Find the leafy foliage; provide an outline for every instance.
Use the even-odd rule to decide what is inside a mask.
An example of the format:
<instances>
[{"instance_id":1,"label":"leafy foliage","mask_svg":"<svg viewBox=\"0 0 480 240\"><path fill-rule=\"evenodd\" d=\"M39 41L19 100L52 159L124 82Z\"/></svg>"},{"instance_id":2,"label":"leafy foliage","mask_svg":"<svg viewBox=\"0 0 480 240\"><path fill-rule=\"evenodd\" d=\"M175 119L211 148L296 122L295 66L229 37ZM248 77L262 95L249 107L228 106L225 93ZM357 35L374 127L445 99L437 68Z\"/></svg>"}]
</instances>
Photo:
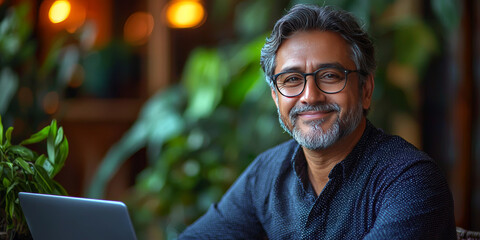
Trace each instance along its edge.
<instances>
[{"instance_id":1,"label":"leafy foliage","mask_svg":"<svg viewBox=\"0 0 480 240\"><path fill-rule=\"evenodd\" d=\"M66 190L52 178L59 172L63 166L67 157L69 148L67 139L64 135L62 127L58 127L54 119L50 125L44 128L19 144L14 146L11 142L13 127L9 127L4 133L4 128L0 117L0 178L2 182L0 184L0 197L0 231L7 231L12 238L14 233L21 234L28 234L28 228L18 200L18 193L23 191L52 194L67 195ZM43 154L39 154L33 150L26 147L25 145L35 144L46 140L47 155Z\"/></svg>"},{"instance_id":2,"label":"leafy foliage","mask_svg":"<svg viewBox=\"0 0 480 240\"><path fill-rule=\"evenodd\" d=\"M10 123L15 121L18 125L14 139L22 139L27 137L36 129L38 125L49 120L52 112L46 113L44 107L44 99L50 93L56 93L61 98L66 90L68 83L73 76L75 67L80 57L80 48L70 42L78 42L77 37L67 32L58 32L52 40L51 45L45 46L38 40L35 31L35 23L31 17L35 15L36 10L32 1L3 1L0 5L0 112L5 122Z\"/></svg>"}]
</instances>

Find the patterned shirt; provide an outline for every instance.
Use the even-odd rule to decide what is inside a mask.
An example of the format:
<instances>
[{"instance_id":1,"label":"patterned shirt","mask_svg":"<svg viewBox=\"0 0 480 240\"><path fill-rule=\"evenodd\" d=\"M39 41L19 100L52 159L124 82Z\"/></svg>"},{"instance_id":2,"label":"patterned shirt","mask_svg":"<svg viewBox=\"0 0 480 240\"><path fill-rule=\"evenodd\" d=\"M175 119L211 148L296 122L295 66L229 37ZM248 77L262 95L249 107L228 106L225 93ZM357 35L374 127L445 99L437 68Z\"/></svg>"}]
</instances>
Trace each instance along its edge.
<instances>
[{"instance_id":1,"label":"patterned shirt","mask_svg":"<svg viewBox=\"0 0 480 240\"><path fill-rule=\"evenodd\" d=\"M237 180L218 203L212 205L205 215L200 218L180 235L179 239L375 239L456 239L452 196L445 178L431 158L398 136L387 135L367 121L367 126L360 140L348 156L331 170L328 182L320 194L316 195L308 179L307 164L302 148L292 139L259 155Z\"/></svg>"}]
</instances>

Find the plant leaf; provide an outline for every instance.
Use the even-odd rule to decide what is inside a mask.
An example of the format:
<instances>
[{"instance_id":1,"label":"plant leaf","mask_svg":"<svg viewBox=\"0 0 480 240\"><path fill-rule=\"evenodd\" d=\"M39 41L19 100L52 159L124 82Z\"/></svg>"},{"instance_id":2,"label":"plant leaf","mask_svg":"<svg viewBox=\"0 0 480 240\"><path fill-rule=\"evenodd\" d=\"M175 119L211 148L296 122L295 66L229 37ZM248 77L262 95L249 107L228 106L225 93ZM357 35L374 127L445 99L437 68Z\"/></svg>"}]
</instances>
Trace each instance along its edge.
<instances>
[{"instance_id":1,"label":"plant leaf","mask_svg":"<svg viewBox=\"0 0 480 240\"><path fill-rule=\"evenodd\" d=\"M188 119L197 119L205 117L212 113L215 108L219 103L223 94L222 88L229 80L228 66L226 66L226 61L218 51L214 49L197 48L192 54L192 55L186 64L185 71L182 82L186 87L189 96L189 102L187 107L186 114Z\"/></svg>"},{"instance_id":2,"label":"plant leaf","mask_svg":"<svg viewBox=\"0 0 480 240\"><path fill-rule=\"evenodd\" d=\"M12 191L13 188L17 185L18 185L18 182L13 182L13 184L12 184L8 187L6 192L7 194L11 191Z\"/></svg>"},{"instance_id":3,"label":"plant leaf","mask_svg":"<svg viewBox=\"0 0 480 240\"><path fill-rule=\"evenodd\" d=\"M49 175L46 171L42 166L34 166L35 170L36 170L37 174L34 175L35 180L36 180L39 185L39 189L38 190L43 193L52 193L53 191L52 187L50 183L52 181L49 177Z\"/></svg>"},{"instance_id":4,"label":"plant leaf","mask_svg":"<svg viewBox=\"0 0 480 240\"><path fill-rule=\"evenodd\" d=\"M51 131L52 129L53 136L57 136L56 135L58 129L57 128L57 123L55 119L53 119L50 125Z\"/></svg>"},{"instance_id":5,"label":"plant leaf","mask_svg":"<svg viewBox=\"0 0 480 240\"><path fill-rule=\"evenodd\" d=\"M9 187L11 183L9 179L7 178L3 178L3 182L2 180L3 184L3 185L6 189L7 188Z\"/></svg>"},{"instance_id":6,"label":"plant leaf","mask_svg":"<svg viewBox=\"0 0 480 240\"><path fill-rule=\"evenodd\" d=\"M55 146L57 146L62 142L63 138L63 129L64 128L60 127L57 132L56 138L55 141Z\"/></svg>"},{"instance_id":7,"label":"plant leaf","mask_svg":"<svg viewBox=\"0 0 480 240\"><path fill-rule=\"evenodd\" d=\"M11 145L11 136L13 129L13 127L9 127L6 132L5 135L6 138L5 145L7 147Z\"/></svg>"},{"instance_id":8,"label":"plant leaf","mask_svg":"<svg viewBox=\"0 0 480 240\"><path fill-rule=\"evenodd\" d=\"M45 155L41 154L43 155L41 155L36 159L35 164L36 165L44 167L43 166L46 160L47 159Z\"/></svg>"},{"instance_id":9,"label":"plant leaf","mask_svg":"<svg viewBox=\"0 0 480 240\"><path fill-rule=\"evenodd\" d=\"M14 216L14 202L12 201L7 201L7 205L9 216L12 217Z\"/></svg>"},{"instance_id":10,"label":"plant leaf","mask_svg":"<svg viewBox=\"0 0 480 240\"><path fill-rule=\"evenodd\" d=\"M43 165L41 165L46 172L47 172L50 177L52 177L54 170L54 163L50 161L51 160L47 157L45 157L45 161L44 161Z\"/></svg>"},{"instance_id":11,"label":"plant leaf","mask_svg":"<svg viewBox=\"0 0 480 240\"><path fill-rule=\"evenodd\" d=\"M13 169L13 163L11 162L5 162L6 165L11 169Z\"/></svg>"},{"instance_id":12,"label":"plant leaf","mask_svg":"<svg viewBox=\"0 0 480 240\"><path fill-rule=\"evenodd\" d=\"M45 127L41 130L39 132L35 133L28 138L29 139L23 140L20 144L20 145L24 145L36 143L41 141L47 138L48 134L50 130L50 126L46 126L48 127Z\"/></svg>"},{"instance_id":13,"label":"plant leaf","mask_svg":"<svg viewBox=\"0 0 480 240\"><path fill-rule=\"evenodd\" d=\"M56 161L53 167L54 167L53 174L52 172L52 177L56 175L63 167L69 152L69 147L68 142L66 137L65 137L57 150L56 157L57 155Z\"/></svg>"},{"instance_id":14,"label":"plant leaf","mask_svg":"<svg viewBox=\"0 0 480 240\"><path fill-rule=\"evenodd\" d=\"M1 114L0 116L0 145L3 145L3 125L1 119Z\"/></svg>"},{"instance_id":15,"label":"plant leaf","mask_svg":"<svg viewBox=\"0 0 480 240\"><path fill-rule=\"evenodd\" d=\"M48 159L52 165L53 168L53 164L54 166L56 156L55 151L55 140L57 131L56 127L56 123L57 122L53 121L52 122L49 133L48 132L47 143L47 151ZM50 174L53 172L49 172Z\"/></svg>"},{"instance_id":16,"label":"plant leaf","mask_svg":"<svg viewBox=\"0 0 480 240\"><path fill-rule=\"evenodd\" d=\"M24 160L20 158L16 158L15 161L18 165L19 165L26 171L30 174L34 174L34 173L29 164L30 163L28 163Z\"/></svg>"},{"instance_id":17,"label":"plant leaf","mask_svg":"<svg viewBox=\"0 0 480 240\"><path fill-rule=\"evenodd\" d=\"M8 148L8 151L24 159L31 161L35 158L35 155L33 151L23 146L17 145L13 145Z\"/></svg>"}]
</instances>

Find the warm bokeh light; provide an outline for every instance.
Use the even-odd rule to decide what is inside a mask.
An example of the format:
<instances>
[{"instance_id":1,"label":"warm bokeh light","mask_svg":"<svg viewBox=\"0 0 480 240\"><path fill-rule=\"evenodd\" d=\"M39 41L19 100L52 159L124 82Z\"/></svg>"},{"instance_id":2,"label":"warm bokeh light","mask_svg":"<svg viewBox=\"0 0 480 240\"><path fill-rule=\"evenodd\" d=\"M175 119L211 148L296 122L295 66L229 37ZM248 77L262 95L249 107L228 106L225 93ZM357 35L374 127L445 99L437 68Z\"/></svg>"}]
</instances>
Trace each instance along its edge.
<instances>
[{"instance_id":1,"label":"warm bokeh light","mask_svg":"<svg viewBox=\"0 0 480 240\"><path fill-rule=\"evenodd\" d=\"M45 113L50 114L50 115L55 113L58 109L59 105L59 96L57 92L52 92L54 91L47 93L43 99L43 108L45 112Z\"/></svg>"},{"instance_id":2,"label":"warm bokeh light","mask_svg":"<svg viewBox=\"0 0 480 240\"><path fill-rule=\"evenodd\" d=\"M134 45L140 45L146 43L153 30L154 26L154 19L152 15L148 13L144 12L136 12L129 16L129 17L125 23L124 28L124 37L126 41Z\"/></svg>"},{"instance_id":3,"label":"warm bokeh light","mask_svg":"<svg viewBox=\"0 0 480 240\"><path fill-rule=\"evenodd\" d=\"M68 84L69 87L73 88L77 88L81 86L83 84L85 76L85 71L82 65L78 64L76 64L74 71L70 80Z\"/></svg>"},{"instance_id":4,"label":"warm bokeh light","mask_svg":"<svg viewBox=\"0 0 480 240\"><path fill-rule=\"evenodd\" d=\"M65 21L68 17L70 15L71 7L70 3L67 1L61 0L59 1L55 1L50 8L48 15L51 22L54 23L59 23Z\"/></svg>"},{"instance_id":5,"label":"warm bokeh light","mask_svg":"<svg viewBox=\"0 0 480 240\"><path fill-rule=\"evenodd\" d=\"M205 18L205 11L203 5L197 0L174 0L167 6L166 13L166 18L168 23L170 27L177 28L190 28L197 27L203 23Z\"/></svg>"}]
</instances>

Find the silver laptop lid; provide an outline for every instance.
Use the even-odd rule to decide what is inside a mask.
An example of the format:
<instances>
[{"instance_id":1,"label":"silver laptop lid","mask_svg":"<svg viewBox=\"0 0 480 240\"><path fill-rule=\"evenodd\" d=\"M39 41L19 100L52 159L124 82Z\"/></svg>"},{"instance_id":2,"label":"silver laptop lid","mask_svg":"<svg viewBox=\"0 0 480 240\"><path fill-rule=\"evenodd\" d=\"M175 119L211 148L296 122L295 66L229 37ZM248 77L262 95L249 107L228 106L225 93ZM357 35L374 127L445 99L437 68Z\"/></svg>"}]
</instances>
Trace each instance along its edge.
<instances>
[{"instance_id":1,"label":"silver laptop lid","mask_svg":"<svg viewBox=\"0 0 480 240\"><path fill-rule=\"evenodd\" d=\"M21 192L19 196L21 206L31 233L35 240L83 240L87 239L92 240L136 240L135 232L131 223L126 205L122 202L82 198L52 195Z\"/></svg>"}]
</instances>

